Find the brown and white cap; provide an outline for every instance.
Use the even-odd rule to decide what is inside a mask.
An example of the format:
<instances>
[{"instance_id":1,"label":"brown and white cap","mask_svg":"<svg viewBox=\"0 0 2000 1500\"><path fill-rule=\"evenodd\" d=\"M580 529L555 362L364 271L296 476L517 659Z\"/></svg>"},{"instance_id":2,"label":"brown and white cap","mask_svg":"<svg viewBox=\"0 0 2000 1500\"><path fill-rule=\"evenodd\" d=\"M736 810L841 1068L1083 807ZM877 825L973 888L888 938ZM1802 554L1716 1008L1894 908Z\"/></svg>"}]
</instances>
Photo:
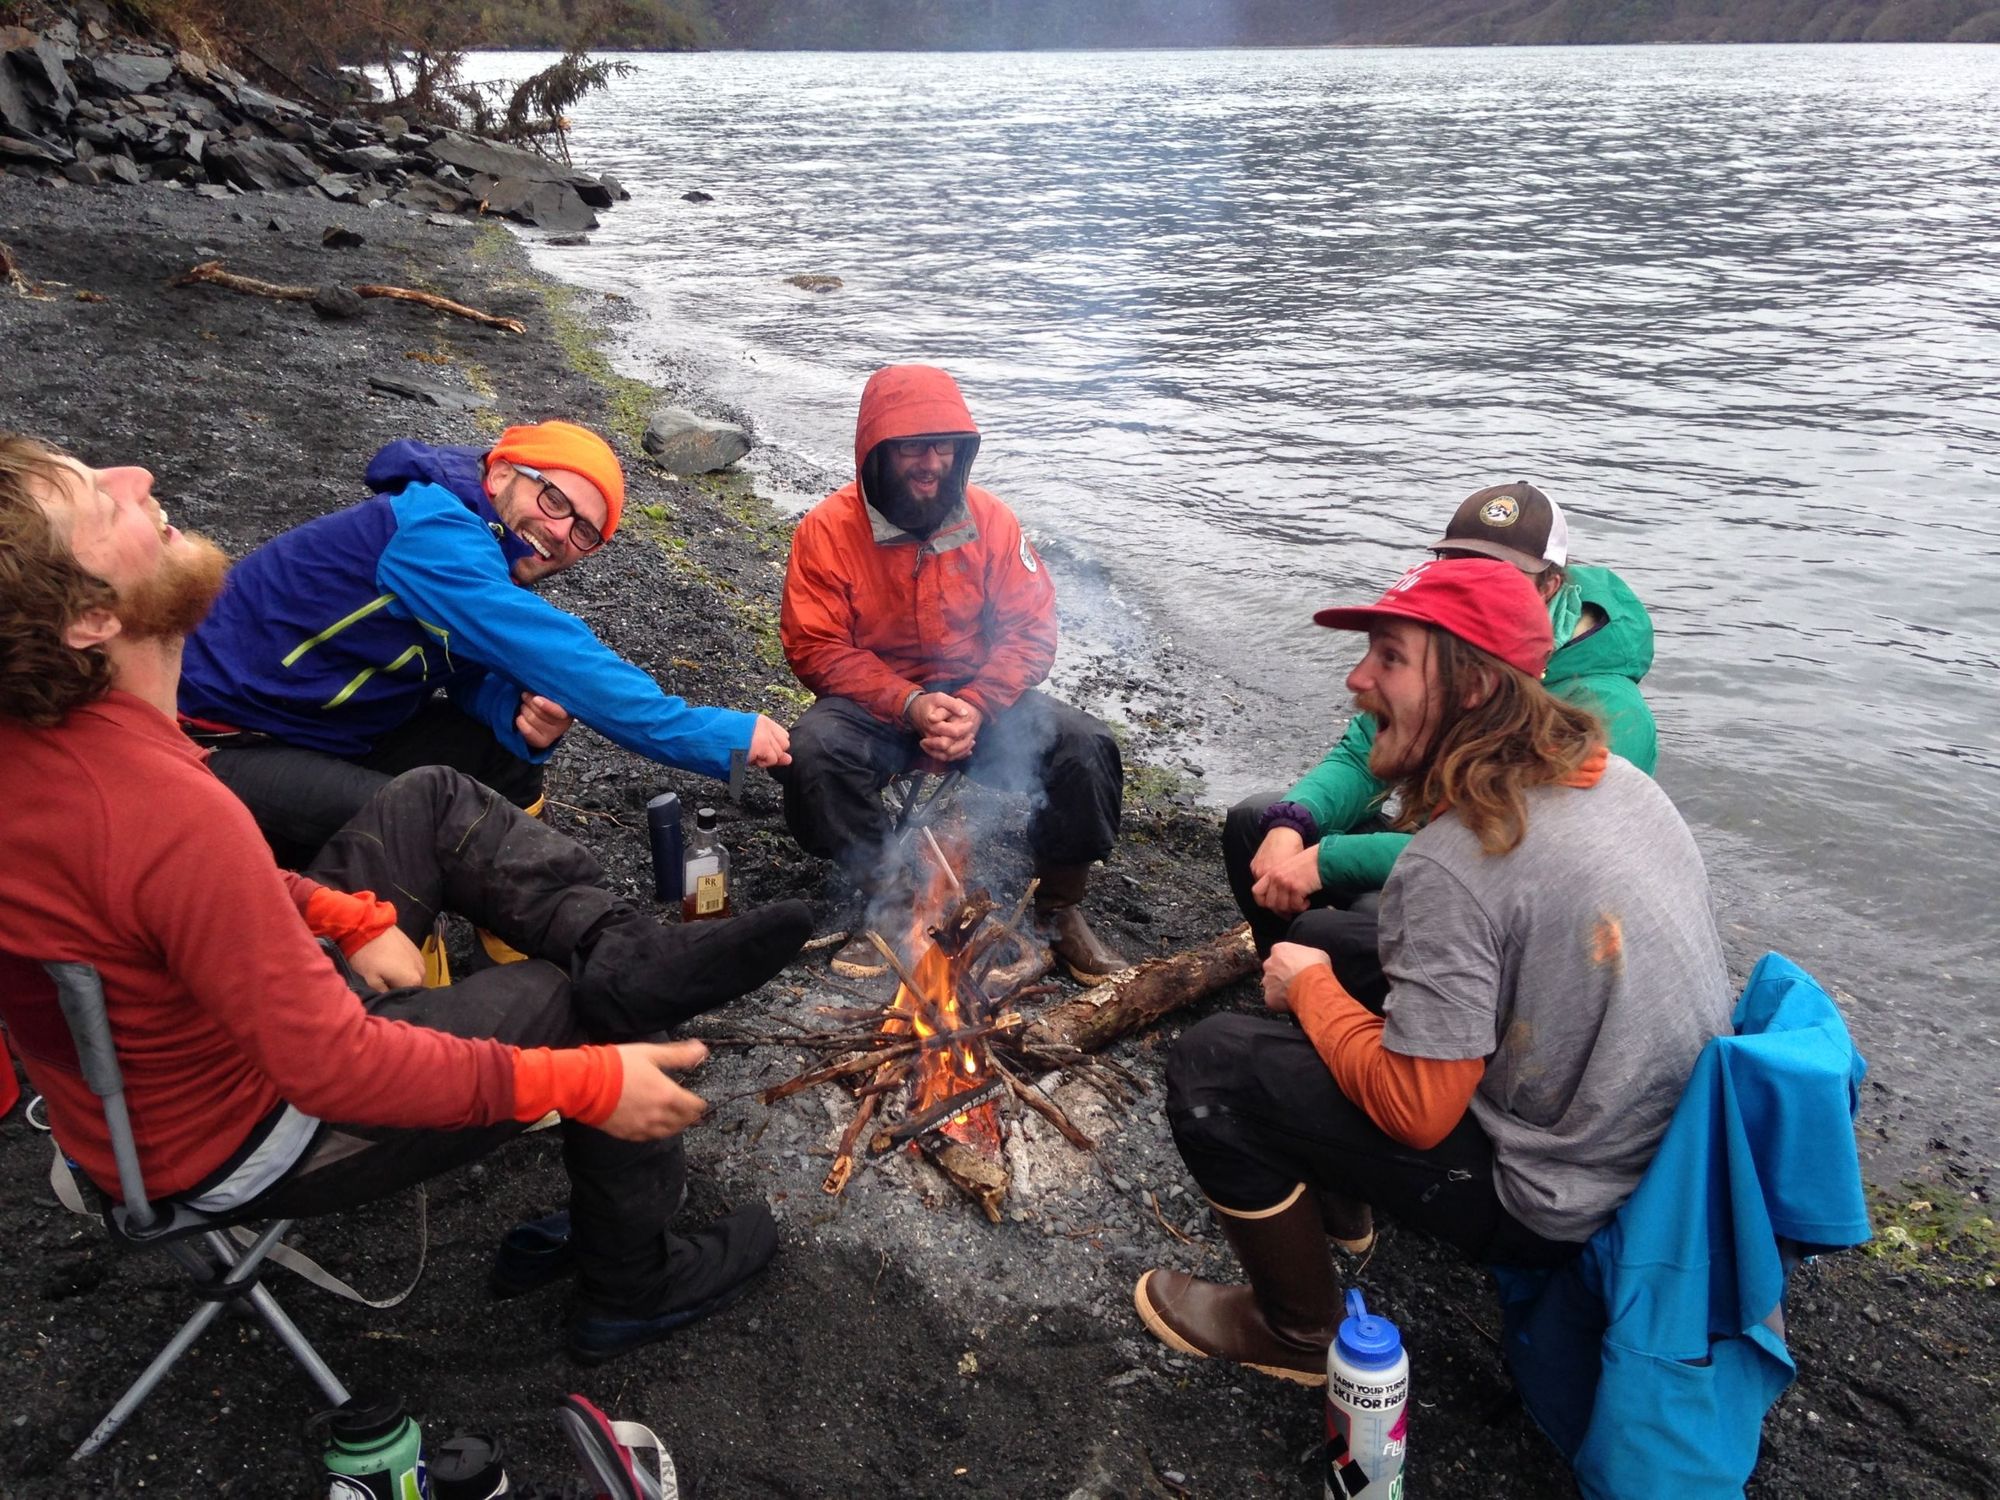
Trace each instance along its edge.
<instances>
[{"instance_id":1,"label":"brown and white cap","mask_svg":"<svg viewBox=\"0 0 2000 1500\"><path fill-rule=\"evenodd\" d=\"M1524 481L1480 489L1461 503L1441 538L1429 545L1432 551L1468 552L1508 562L1530 574L1539 574L1551 566L1565 566L1568 558L1568 528L1563 511L1539 489Z\"/></svg>"}]
</instances>

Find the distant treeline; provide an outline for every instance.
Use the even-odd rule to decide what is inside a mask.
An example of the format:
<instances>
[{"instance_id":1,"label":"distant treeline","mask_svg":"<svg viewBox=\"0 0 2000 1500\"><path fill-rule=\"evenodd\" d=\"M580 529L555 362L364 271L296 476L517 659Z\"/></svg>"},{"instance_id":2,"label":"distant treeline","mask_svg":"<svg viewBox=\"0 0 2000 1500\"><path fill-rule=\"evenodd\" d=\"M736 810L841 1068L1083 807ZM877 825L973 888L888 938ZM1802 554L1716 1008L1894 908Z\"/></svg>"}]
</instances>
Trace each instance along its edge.
<instances>
[{"instance_id":1,"label":"distant treeline","mask_svg":"<svg viewBox=\"0 0 2000 1500\"><path fill-rule=\"evenodd\" d=\"M707 0L700 34L711 45L766 48L896 49L1157 46L1604 44L1674 42L2000 42L2000 4L1989 0L1324 0L1303 4L1296 0Z\"/></svg>"},{"instance_id":2,"label":"distant treeline","mask_svg":"<svg viewBox=\"0 0 2000 1500\"><path fill-rule=\"evenodd\" d=\"M463 12L466 35L478 45L487 47L562 49L579 43L600 51L633 50L688 50L714 39L714 28L709 26L703 0L616 0L607 3L581 3L577 0L476 0L476 4L437 0L434 9Z\"/></svg>"}]
</instances>

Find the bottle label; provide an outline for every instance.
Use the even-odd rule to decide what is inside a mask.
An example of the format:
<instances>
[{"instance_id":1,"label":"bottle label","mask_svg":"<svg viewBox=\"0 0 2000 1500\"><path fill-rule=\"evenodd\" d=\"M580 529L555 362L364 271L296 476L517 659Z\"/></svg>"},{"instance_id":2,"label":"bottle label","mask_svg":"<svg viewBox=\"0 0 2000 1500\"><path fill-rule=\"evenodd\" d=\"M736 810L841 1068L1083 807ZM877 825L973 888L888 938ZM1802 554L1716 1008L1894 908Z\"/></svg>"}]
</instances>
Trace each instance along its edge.
<instances>
[{"instance_id":1,"label":"bottle label","mask_svg":"<svg viewBox=\"0 0 2000 1500\"><path fill-rule=\"evenodd\" d=\"M1324 1494L1331 1500L1401 1500L1407 1441L1407 1374L1383 1386L1351 1381L1330 1370L1325 1412L1327 1436Z\"/></svg>"},{"instance_id":2,"label":"bottle label","mask_svg":"<svg viewBox=\"0 0 2000 1500\"><path fill-rule=\"evenodd\" d=\"M717 873L697 876L695 887L695 908L698 915L707 915L722 911L727 903L727 884L725 875Z\"/></svg>"}]
</instances>

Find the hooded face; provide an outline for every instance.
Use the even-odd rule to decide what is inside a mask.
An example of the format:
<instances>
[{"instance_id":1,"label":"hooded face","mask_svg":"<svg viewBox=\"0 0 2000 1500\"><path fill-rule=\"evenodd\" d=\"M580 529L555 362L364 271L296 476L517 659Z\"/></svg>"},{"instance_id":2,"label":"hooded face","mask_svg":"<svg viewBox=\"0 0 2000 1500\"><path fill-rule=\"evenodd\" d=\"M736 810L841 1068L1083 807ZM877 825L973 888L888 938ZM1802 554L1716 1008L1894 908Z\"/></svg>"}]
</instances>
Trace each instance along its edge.
<instances>
[{"instance_id":1,"label":"hooded face","mask_svg":"<svg viewBox=\"0 0 2000 1500\"><path fill-rule=\"evenodd\" d=\"M964 478L959 464L960 440L953 436L890 439L878 445L871 459L874 481L869 487L870 498L884 516L903 530L928 537L956 507L964 492Z\"/></svg>"},{"instance_id":2,"label":"hooded face","mask_svg":"<svg viewBox=\"0 0 2000 1500\"><path fill-rule=\"evenodd\" d=\"M929 536L956 508L964 497L967 476L979 445L978 430L954 381L947 372L930 366L900 365L877 370L864 387L856 427L856 470L864 500L895 526L919 536Z\"/></svg>"}]
</instances>

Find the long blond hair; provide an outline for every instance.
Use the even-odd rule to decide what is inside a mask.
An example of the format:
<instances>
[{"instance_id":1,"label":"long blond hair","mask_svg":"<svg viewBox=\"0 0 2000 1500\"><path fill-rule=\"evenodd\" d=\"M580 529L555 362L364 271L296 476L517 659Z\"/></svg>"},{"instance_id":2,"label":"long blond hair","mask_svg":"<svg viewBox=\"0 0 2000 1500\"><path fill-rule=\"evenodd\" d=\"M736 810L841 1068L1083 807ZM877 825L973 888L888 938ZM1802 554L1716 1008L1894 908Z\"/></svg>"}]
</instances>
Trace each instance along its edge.
<instances>
[{"instance_id":1,"label":"long blond hair","mask_svg":"<svg viewBox=\"0 0 2000 1500\"><path fill-rule=\"evenodd\" d=\"M1395 783L1401 806L1393 827L1411 830L1449 808L1474 835L1487 855L1506 855L1519 845L1527 830L1526 793L1530 788L1567 782L1604 742L1603 726L1592 712L1554 696L1539 681L1439 627L1426 626L1431 638L1430 660L1436 664L1435 703L1440 718L1421 763ZM1470 708L1463 704L1481 686L1485 694Z\"/></svg>"}]
</instances>

